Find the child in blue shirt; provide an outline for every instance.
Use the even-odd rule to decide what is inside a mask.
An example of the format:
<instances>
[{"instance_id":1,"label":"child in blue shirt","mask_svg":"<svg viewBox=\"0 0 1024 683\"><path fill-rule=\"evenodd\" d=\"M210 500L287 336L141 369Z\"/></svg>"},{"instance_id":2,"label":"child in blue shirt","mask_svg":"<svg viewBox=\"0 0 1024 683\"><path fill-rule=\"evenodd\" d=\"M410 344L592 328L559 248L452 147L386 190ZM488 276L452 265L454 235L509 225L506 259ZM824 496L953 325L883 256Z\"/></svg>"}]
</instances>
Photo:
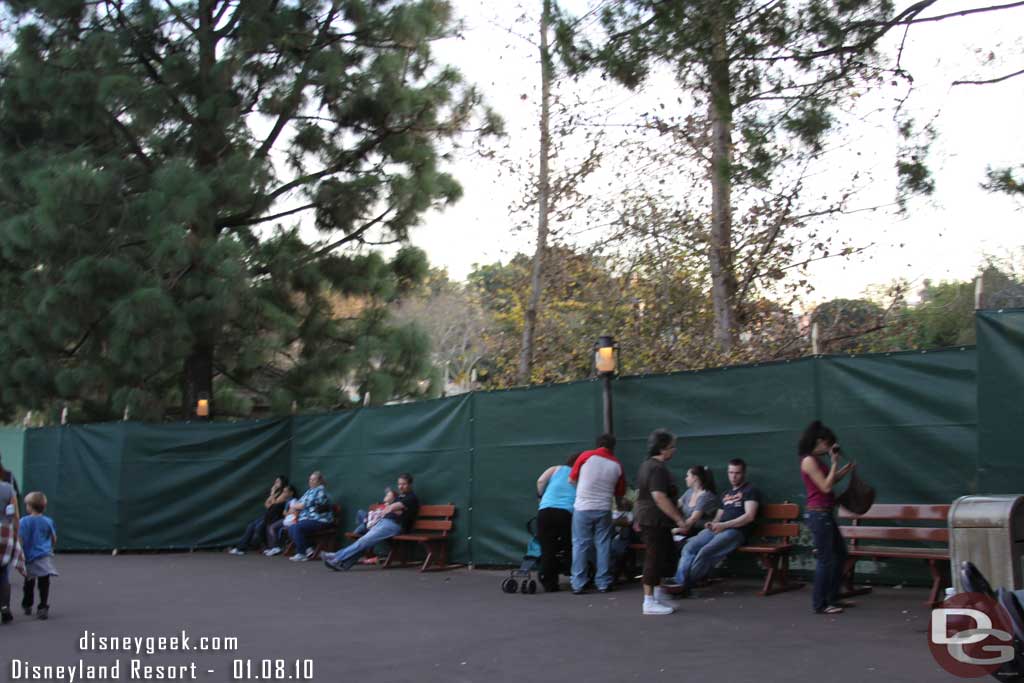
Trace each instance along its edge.
<instances>
[{"instance_id":1,"label":"child in blue shirt","mask_svg":"<svg viewBox=\"0 0 1024 683\"><path fill-rule=\"evenodd\" d=\"M32 615L34 592L38 582L39 601L36 613L38 619L44 620L48 618L50 577L58 575L53 560L53 548L56 543L56 528L52 519L44 514L47 504L47 497L42 492L30 492L24 499L29 515L21 518L19 529L19 535L25 556L26 572L24 584L22 606L26 615Z\"/></svg>"}]
</instances>

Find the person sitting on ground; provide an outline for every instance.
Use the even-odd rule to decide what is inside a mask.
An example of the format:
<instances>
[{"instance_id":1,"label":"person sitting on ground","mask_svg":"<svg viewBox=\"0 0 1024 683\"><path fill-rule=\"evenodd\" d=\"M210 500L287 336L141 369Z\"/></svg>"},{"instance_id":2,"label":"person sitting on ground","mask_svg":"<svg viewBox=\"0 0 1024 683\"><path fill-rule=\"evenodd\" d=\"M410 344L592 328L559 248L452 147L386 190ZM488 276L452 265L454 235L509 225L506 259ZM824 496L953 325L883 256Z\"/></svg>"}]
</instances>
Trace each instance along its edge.
<instances>
[{"instance_id":1,"label":"person sitting on ground","mask_svg":"<svg viewBox=\"0 0 1024 683\"><path fill-rule=\"evenodd\" d=\"M293 485L288 484L283 489L280 497L285 499L282 509L283 516L267 526L265 533L265 542L266 548L263 553L267 557L274 556L283 552L287 531L297 520L298 511L292 509L292 505L298 501L298 493Z\"/></svg>"},{"instance_id":2,"label":"person sitting on ground","mask_svg":"<svg viewBox=\"0 0 1024 683\"><path fill-rule=\"evenodd\" d=\"M613 453L616 441L612 434L603 434L597 440L596 449L581 454L570 473L568 480L578 488L574 504L572 535L573 543L571 588L574 595L582 594L589 581L587 566L592 552L596 553L596 573L594 581L599 592L605 593L612 590L613 578L611 570L612 504L614 498L621 498L627 489L622 465Z\"/></svg>"},{"instance_id":3,"label":"person sitting on ground","mask_svg":"<svg viewBox=\"0 0 1024 683\"><path fill-rule=\"evenodd\" d=\"M10 574L11 568L16 565L21 557L21 548L18 542L19 516L17 501L13 486L8 482L0 480L0 623L9 624L13 619L10 609L10 597L11 593Z\"/></svg>"},{"instance_id":4,"label":"person sitting on ground","mask_svg":"<svg viewBox=\"0 0 1024 683\"><path fill-rule=\"evenodd\" d=\"M39 600L36 613L37 619L48 620L50 585L50 576L58 576L53 560L53 549L57 541L56 527L52 519L44 514L47 506L47 497L41 492L35 491L25 495L25 502L29 515L21 518L19 526L19 535L25 555L26 569L23 591L22 608L26 616L32 615L35 589L38 584Z\"/></svg>"},{"instance_id":5,"label":"person sitting on ground","mask_svg":"<svg viewBox=\"0 0 1024 683\"><path fill-rule=\"evenodd\" d=\"M689 467L685 480L688 488L679 499L678 506L682 512L686 522L683 526L673 529L673 533L679 537L675 540L684 542L696 535L704 528L705 523L713 519L719 507L717 492L712 471L708 468L700 465L696 465Z\"/></svg>"},{"instance_id":6,"label":"person sitting on ground","mask_svg":"<svg viewBox=\"0 0 1024 683\"><path fill-rule=\"evenodd\" d=\"M248 524L239 543L227 550L230 555L244 555L247 550L261 542L269 525L283 516L284 504L287 500L285 491L288 481L286 475L277 475L264 502L264 514Z\"/></svg>"},{"instance_id":7,"label":"person sitting on ground","mask_svg":"<svg viewBox=\"0 0 1024 683\"><path fill-rule=\"evenodd\" d=\"M645 545L642 615L669 615L675 611L667 602L667 597L660 587L661 577L670 573L675 560L671 528L685 526L687 521L672 501L678 492L667 464L676 451L676 438L672 433L660 428L650 434L647 442L649 458L641 465L637 475L638 492L635 515Z\"/></svg>"},{"instance_id":8,"label":"person sitting on ground","mask_svg":"<svg viewBox=\"0 0 1024 683\"><path fill-rule=\"evenodd\" d=\"M308 541L308 536L327 529L334 523L334 518L331 501L326 492L326 481L320 471L314 471L309 476L308 482L309 488L298 501L292 504L291 511L298 511L298 520L287 529L296 552L289 560L293 561L307 561L313 556L316 550Z\"/></svg>"},{"instance_id":9,"label":"person sitting on ground","mask_svg":"<svg viewBox=\"0 0 1024 683\"><path fill-rule=\"evenodd\" d=\"M390 487L386 487L381 505L371 506L370 510L358 510L356 515L357 527L351 532L359 537L364 534L385 516L385 508L395 501L396 497L395 491Z\"/></svg>"},{"instance_id":10,"label":"person sitting on ground","mask_svg":"<svg viewBox=\"0 0 1024 683\"><path fill-rule=\"evenodd\" d=\"M686 542L675 578L680 593L686 595L694 585L703 580L717 564L745 542L747 535L753 526L762 497L759 491L746 480L746 462L739 457L729 461L727 472L731 488L721 495L721 507L713 521L707 523L702 531Z\"/></svg>"},{"instance_id":11,"label":"person sitting on ground","mask_svg":"<svg viewBox=\"0 0 1024 683\"><path fill-rule=\"evenodd\" d=\"M573 506L577 489L569 483L568 479L572 468L580 453L571 454L564 465L548 467L536 481L537 492L540 499L537 518L537 534L541 549L540 568L539 579L546 592L554 592L559 590L559 578L561 571L559 558L563 557L568 563L572 550L572 538L571 534Z\"/></svg>"},{"instance_id":12,"label":"person sitting on ground","mask_svg":"<svg viewBox=\"0 0 1024 683\"><path fill-rule=\"evenodd\" d=\"M397 481L398 495L395 501L386 507L384 517L365 534L348 546L335 553L325 553L323 559L325 566L335 571L347 570L354 566L365 551L371 550L379 543L410 529L418 513L420 505L417 497L412 488L414 478L408 473L401 473Z\"/></svg>"}]
</instances>

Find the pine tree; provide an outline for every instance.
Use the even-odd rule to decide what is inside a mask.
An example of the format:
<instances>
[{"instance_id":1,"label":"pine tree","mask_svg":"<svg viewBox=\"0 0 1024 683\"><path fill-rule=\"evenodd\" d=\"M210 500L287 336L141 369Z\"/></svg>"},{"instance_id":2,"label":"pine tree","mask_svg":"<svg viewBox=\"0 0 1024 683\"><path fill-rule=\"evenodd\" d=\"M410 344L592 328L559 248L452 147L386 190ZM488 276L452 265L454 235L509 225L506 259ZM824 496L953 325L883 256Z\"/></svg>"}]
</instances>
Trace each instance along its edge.
<instances>
[{"instance_id":1,"label":"pine tree","mask_svg":"<svg viewBox=\"0 0 1024 683\"><path fill-rule=\"evenodd\" d=\"M596 67L629 88L639 87L659 64L674 73L680 89L680 111L673 117L648 117L654 127L668 131L706 111L697 135L688 137L705 169L709 215L705 232L715 321L715 339L722 352L730 353L743 326L742 305L757 293L759 284L782 276L778 257L792 257L794 244L786 238L786 229L794 225L794 202L773 191L773 183L788 171L822 154L824 137L836 124L835 109L866 79L879 78L885 71L873 50L879 38L899 22L908 21L932 2L919 2L894 17L892 2L809 0L799 3L746 0L632 0L599 5L602 36L579 35L573 22L562 19L558 34L563 53L577 72ZM780 204L773 217L759 216L743 234L736 234L736 197L751 202L762 196L764 205Z\"/></svg>"},{"instance_id":2,"label":"pine tree","mask_svg":"<svg viewBox=\"0 0 1024 683\"><path fill-rule=\"evenodd\" d=\"M176 402L187 417L205 395L220 413L245 414L254 397L282 413L293 409L343 407L368 395L374 404L410 393L429 370L424 335L389 322L384 306L415 285L427 270L423 253L407 247L390 260L363 248L370 243L403 242L423 211L458 199L458 182L440 168L443 141L476 124L484 131L498 122L489 114L479 123L479 99L453 69L433 62L430 43L452 32L451 9L439 0L245 0L141 1L23 0L9 3L14 42L0 63L0 380L3 407L47 408L66 401L84 418L160 417Z\"/></svg>"}]
</instances>

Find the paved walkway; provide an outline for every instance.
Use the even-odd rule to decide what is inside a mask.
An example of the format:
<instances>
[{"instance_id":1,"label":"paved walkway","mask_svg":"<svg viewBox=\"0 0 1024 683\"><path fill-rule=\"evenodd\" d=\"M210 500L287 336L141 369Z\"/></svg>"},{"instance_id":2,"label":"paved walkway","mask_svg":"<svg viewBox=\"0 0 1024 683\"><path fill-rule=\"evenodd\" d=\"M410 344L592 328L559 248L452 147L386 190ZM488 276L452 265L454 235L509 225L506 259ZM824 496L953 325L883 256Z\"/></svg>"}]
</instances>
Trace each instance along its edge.
<instances>
[{"instance_id":1,"label":"paved walkway","mask_svg":"<svg viewBox=\"0 0 1024 683\"><path fill-rule=\"evenodd\" d=\"M502 594L499 583L508 572L459 570L437 573L359 567L347 573L332 573L318 563L293 563L281 558L200 553L135 555L61 555L56 560L62 575L54 580L50 620L41 622L20 614L12 625L0 627L0 659L7 681L26 659L30 665L120 664L118 680L132 681L132 659L140 666L170 666L201 681L258 680L265 659L282 659L283 680L302 681L310 659L315 682L568 681L840 681L956 681L936 666L927 646L928 613L923 589L881 589L859 599L859 606L836 618L811 614L808 588L767 598L756 596L756 582L724 580L701 597L678 602L679 612L667 617L642 617L640 585L631 585L612 594ZM84 631L99 636L173 636L185 630L192 650L140 655L78 649ZM195 651L203 635L238 639L237 651ZM21 601L18 577L12 603ZM277 675L277 662L270 662L270 673Z\"/></svg>"}]
</instances>

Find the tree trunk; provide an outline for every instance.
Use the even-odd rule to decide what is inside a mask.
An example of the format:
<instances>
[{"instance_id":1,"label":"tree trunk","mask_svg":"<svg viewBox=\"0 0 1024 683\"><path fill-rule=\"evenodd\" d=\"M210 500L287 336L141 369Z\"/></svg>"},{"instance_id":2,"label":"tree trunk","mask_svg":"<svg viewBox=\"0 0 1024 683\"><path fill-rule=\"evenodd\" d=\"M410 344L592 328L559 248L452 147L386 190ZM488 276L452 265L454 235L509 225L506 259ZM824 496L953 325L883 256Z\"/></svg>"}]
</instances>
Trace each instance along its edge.
<instances>
[{"instance_id":1,"label":"tree trunk","mask_svg":"<svg viewBox=\"0 0 1024 683\"><path fill-rule=\"evenodd\" d=\"M712 126L712 143L710 169L712 193L711 224L709 246L709 255L712 279L712 299L714 315L714 339L722 353L731 352L736 336L736 303L737 281L731 241L732 213L731 201L732 165L732 112L730 70L726 32L726 18L719 14L714 31L713 59L709 66L709 116Z\"/></svg>"},{"instance_id":2,"label":"tree trunk","mask_svg":"<svg viewBox=\"0 0 1024 683\"><path fill-rule=\"evenodd\" d=\"M198 11L199 26L197 32L199 55L195 97L198 104L196 117L192 125L192 154L198 169L215 169L226 150L226 138L217 117L217 112L209 106L211 99L217 95L219 86L215 72L217 41L213 19L213 1L200 0ZM197 336L191 352L184 362L182 380L183 419L211 419L214 411L213 400L213 388L214 334L209 331L217 327L205 320L197 326L193 321L193 333ZM211 206L190 226L186 237L191 259L191 267L184 277L194 280L208 277L203 262L203 249L217 239L215 210ZM201 397L207 399L210 413L206 418L196 416L197 402Z\"/></svg>"},{"instance_id":3,"label":"tree trunk","mask_svg":"<svg viewBox=\"0 0 1024 683\"><path fill-rule=\"evenodd\" d=\"M540 23L541 99L538 201L538 225L536 250L532 261L531 288L524 319L522 343L517 379L518 384L527 384L531 383L534 349L534 341L540 300L544 285L544 257L548 239L550 179L549 173L550 147L550 132L549 128L552 67L548 40L551 6L551 0L543 0L543 8Z\"/></svg>"}]
</instances>

